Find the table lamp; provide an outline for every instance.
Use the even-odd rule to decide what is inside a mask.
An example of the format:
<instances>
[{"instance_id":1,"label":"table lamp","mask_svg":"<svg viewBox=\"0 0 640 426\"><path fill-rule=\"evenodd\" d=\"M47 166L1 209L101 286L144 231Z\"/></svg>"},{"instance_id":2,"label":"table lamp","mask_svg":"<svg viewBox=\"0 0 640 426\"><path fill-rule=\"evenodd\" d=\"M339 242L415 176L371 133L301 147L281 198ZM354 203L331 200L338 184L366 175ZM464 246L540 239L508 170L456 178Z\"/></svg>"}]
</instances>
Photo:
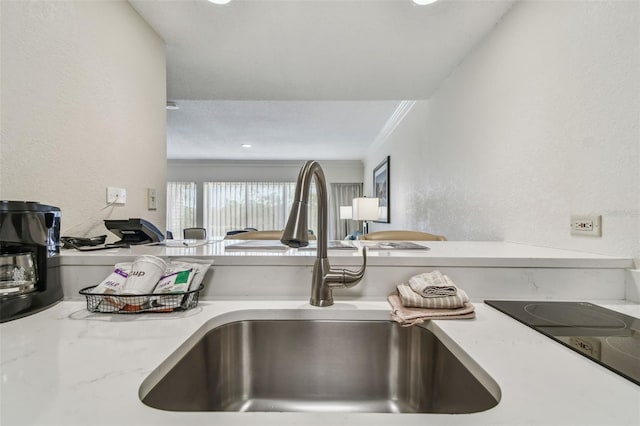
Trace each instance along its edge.
<instances>
[{"instance_id":1,"label":"table lamp","mask_svg":"<svg viewBox=\"0 0 640 426\"><path fill-rule=\"evenodd\" d=\"M375 220L379 219L379 198L372 198L362 197L360 198L354 198L352 206L353 213L352 220L360 220L364 221L363 226L363 234L367 234L368 230L368 225L367 221L371 220Z\"/></svg>"}]
</instances>

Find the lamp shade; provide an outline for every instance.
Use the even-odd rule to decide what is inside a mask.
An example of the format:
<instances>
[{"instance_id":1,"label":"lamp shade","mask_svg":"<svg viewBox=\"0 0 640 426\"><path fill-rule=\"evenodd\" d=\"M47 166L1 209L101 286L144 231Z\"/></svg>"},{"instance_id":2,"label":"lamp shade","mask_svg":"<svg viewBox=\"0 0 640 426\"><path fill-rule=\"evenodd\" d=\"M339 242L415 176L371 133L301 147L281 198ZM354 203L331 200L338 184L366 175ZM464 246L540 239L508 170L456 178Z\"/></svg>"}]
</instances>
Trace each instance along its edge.
<instances>
[{"instance_id":1,"label":"lamp shade","mask_svg":"<svg viewBox=\"0 0 640 426\"><path fill-rule=\"evenodd\" d=\"M379 218L379 198L368 198L364 197L362 198L354 198L352 207L353 211L353 216L351 217L355 220L375 220Z\"/></svg>"},{"instance_id":2,"label":"lamp shade","mask_svg":"<svg viewBox=\"0 0 640 426\"><path fill-rule=\"evenodd\" d=\"M339 215L340 219L352 219L353 217L353 210L352 206L340 206L340 211Z\"/></svg>"}]
</instances>

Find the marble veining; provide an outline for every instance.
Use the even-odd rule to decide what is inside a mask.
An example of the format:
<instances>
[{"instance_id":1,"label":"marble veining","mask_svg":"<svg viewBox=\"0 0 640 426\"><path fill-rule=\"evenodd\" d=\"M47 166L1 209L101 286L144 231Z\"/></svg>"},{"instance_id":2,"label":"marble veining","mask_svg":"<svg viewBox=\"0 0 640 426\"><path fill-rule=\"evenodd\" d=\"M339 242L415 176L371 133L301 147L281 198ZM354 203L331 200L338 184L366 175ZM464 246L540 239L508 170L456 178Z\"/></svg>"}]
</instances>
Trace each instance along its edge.
<instances>
[{"instance_id":1,"label":"marble veining","mask_svg":"<svg viewBox=\"0 0 640 426\"><path fill-rule=\"evenodd\" d=\"M112 425L116 424L157 425L191 424L196 425L314 425L339 424L362 425L388 425L390 421L409 426L436 422L442 425L514 425L584 425L640 425L640 412L633 410L640 398L640 387L587 360L480 302L476 302L477 319L436 321L433 325L441 330L475 360L500 386L502 399L496 408L476 414L450 416L433 414L426 415L265 413L181 413L160 411L143 405L138 398L138 388L147 375L205 323L214 317L228 322L242 318L244 311L257 309L276 316L281 309L298 309L300 318L312 318L320 315L341 318L386 318L389 311L388 303L381 301L338 301L332 308L312 308L303 300L261 302L252 300L230 300L226 301L202 301L196 310L177 315L156 314L99 316L88 314L83 302L66 301L35 315L0 325L2 370L1 393L2 423L41 425ZM640 305L621 300L603 302L605 306L640 318ZM42 404L31 404L35 400L42 400Z\"/></svg>"}]
</instances>

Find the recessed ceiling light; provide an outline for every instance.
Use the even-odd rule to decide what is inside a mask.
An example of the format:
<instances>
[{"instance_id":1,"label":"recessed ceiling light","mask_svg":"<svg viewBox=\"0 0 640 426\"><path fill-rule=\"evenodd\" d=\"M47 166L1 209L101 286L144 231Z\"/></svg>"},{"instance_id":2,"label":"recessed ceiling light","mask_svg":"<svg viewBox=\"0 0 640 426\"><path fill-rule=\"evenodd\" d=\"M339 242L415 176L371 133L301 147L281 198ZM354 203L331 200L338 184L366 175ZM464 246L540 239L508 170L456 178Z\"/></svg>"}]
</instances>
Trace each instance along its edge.
<instances>
[{"instance_id":1,"label":"recessed ceiling light","mask_svg":"<svg viewBox=\"0 0 640 426\"><path fill-rule=\"evenodd\" d=\"M215 4L222 5L229 3L232 0L207 0L210 2Z\"/></svg>"},{"instance_id":2,"label":"recessed ceiling light","mask_svg":"<svg viewBox=\"0 0 640 426\"><path fill-rule=\"evenodd\" d=\"M414 3L420 5L426 5L434 3L439 0L413 0Z\"/></svg>"},{"instance_id":3,"label":"recessed ceiling light","mask_svg":"<svg viewBox=\"0 0 640 426\"><path fill-rule=\"evenodd\" d=\"M247 143L243 144L240 146L243 148L250 148L253 146L250 144L245 144Z\"/></svg>"}]
</instances>

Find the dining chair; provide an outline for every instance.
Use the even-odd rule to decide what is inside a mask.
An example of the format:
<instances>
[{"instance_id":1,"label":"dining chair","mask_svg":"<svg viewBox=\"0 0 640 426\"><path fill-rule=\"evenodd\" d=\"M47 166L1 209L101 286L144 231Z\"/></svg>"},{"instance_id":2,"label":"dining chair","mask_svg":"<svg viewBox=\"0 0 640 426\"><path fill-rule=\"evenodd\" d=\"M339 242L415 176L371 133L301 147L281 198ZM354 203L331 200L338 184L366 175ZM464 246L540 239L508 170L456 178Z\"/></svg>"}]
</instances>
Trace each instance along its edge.
<instances>
[{"instance_id":1,"label":"dining chair","mask_svg":"<svg viewBox=\"0 0 640 426\"><path fill-rule=\"evenodd\" d=\"M206 229L204 228L184 228L183 231L183 237L184 239L188 239L205 240L206 238Z\"/></svg>"}]
</instances>

